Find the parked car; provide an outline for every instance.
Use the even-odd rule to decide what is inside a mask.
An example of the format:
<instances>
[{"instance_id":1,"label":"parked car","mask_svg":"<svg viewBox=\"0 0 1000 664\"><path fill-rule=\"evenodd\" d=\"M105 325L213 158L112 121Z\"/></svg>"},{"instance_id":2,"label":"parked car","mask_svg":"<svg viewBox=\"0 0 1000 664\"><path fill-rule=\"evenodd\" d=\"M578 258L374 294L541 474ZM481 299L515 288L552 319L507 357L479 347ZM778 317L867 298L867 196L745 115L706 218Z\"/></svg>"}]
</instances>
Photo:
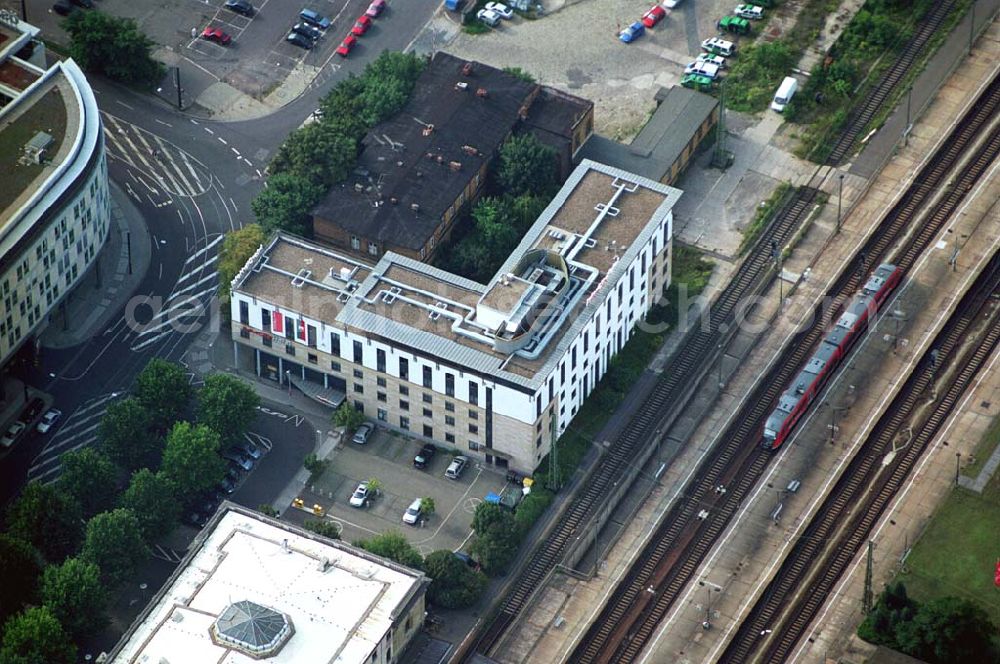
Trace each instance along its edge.
<instances>
[{"instance_id":1,"label":"parked car","mask_svg":"<svg viewBox=\"0 0 1000 664\"><path fill-rule=\"evenodd\" d=\"M356 430L352 438L352 442L356 444L366 444L375 427L371 424L366 422L360 425Z\"/></svg>"},{"instance_id":2,"label":"parked car","mask_svg":"<svg viewBox=\"0 0 1000 664\"><path fill-rule=\"evenodd\" d=\"M470 461L467 456L459 455L454 458L446 470L445 474L446 478L453 479L459 479Z\"/></svg>"},{"instance_id":3,"label":"parked car","mask_svg":"<svg viewBox=\"0 0 1000 664\"><path fill-rule=\"evenodd\" d=\"M368 7L365 13L368 16L375 19L383 13L387 6L385 0L373 0Z\"/></svg>"},{"instance_id":4,"label":"parked car","mask_svg":"<svg viewBox=\"0 0 1000 664\"><path fill-rule=\"evenodd\" d=\"M86 9L90 9L94 7L93 0L71 0L72 4Z\"/></svg>"},{"instance_id":5,"label":"parked car","mask_svg":"<svg viewBox=\"0 0 1000 664\"><path fill-rule=\"evenodd\" d=\"M209 26L204 28L201 34L201 38L210 41L217 43L224 46L228 46L232 40L231 36L218 27L213 27Z\"/></svg>"},{"instance_id":6,"label":"parked car","mask_svg":"<svg viewBox=\"0 0 1000 664\"><path fill-rule=\"evenodd\" d=\"M487 2L484 7L487 10L494 12L503 19L507 20L511 20L514 14L512 9L500 2Z\"/></svg>"},{"instance_id":7,"label":"parked car","mask_svg":"<svg viewBox=\"0 0 1000 664\"><path fill-rule=\"evenodd\" d=\"M260 459L263 455L262 451L255 445L248 441L233 446L244 455L256 461Z\"/></svg>"},{"instance_id":8,"label":"parked car","mask_svg":"<svg viewBox=\"0 0 1000 664\"><path fill-rule=\"evenodd\" d=\"M496 27L499 23L501 19L500 15L494 11L483 8L479 10L476 15L480 21L491 27Z\"/></svg>"},{"instance_id":9,"label":"parked car","mask_svg":"<svg viewBox=\"0 0 1000 664\"><path fill-rule=\"evenodd\" d=\"M351 30L351 34L357 36L362 36L369 30L372 25L372 19L365 15L361 15L357 20Z\"/></svg>"},{"instance_id":10,"label":"parked car","mask_svg":"<svg viewBox=\"0 0 1000 664\"><path fill-rule=\"evenodd\" d=\"M681 85L684 87L697 90L704 92L710 92L713 86L713 80L707 77L695 74L687 74L681 80Z\"/></svg>"},{"instance_id":11,"label":"parked car","mask_svg":"<svg viewBox=\"0 0 1000 664\"><path fill-rule=\"evenodd\" d=\"M674 9L679 3L680 5L681 0L662 0L662 5L669 9Z\"/></svg>"},{"instance_id":12,"label":"parked car","mask_svg":"<svg viewBox=\"0 0 1000 664\"><path fill-rule=\"evenodd\" d=\"M0 446L6 448L11 447L24 430L25 430L26 426L23 422L18 421L9 427L0 440Z\"/></svg>"},{"instance_id":13,"label":"parked car","mask_svg":"<svg viewBox=\"0 0 1000 664\"><path fill-rule=\"evenodd\" d=\"M740 4L735 7L734 14L739 17L752 20L759 20L763 18L763 9L762 7L750 4Z\"/></svg>"},{"instance_id":14,"label":"parked car","mask_svg":"<svg viewBox=\"0 0 1000 664\"><path fill-rule=\"evenodd\" d=\"M322 36L322 31L315 27L303 22L294 24L291 31L308 38L314 42L318 41Z\"/></svg>"},{"instance_id":15,"label":"parked car","mask_svg":"<svg viewBox=\"0 0 1000 664\"><path fill-rule=\"evenodd\" d=\"M432 444L428 443L423 445L420 450L414 458L413 465L419 469L424 469L436 453L436 447Z\"/></svg>"},{"instance_id":16,"label":"parked car","mask_svg":"<svg viewBox=\"0 0 1000 664\"><path fill-rule=\"evenodd\" d=\"M249 472L253 467L253 461L234 450L231 448L221 455L223 458L230 462L233 467Z\"/></svg>"},{"instance_id":17,"label":"parked car","mask_svg":"<svg viewBox=\"0 0 1000 664\"><path fill-rule=\"evenodd\" d=\"M713 80L718 77L719 69L717 65L706 62L696 60L696 61L689 63L684 70L685 75L690 74L694 74L706 77Z\"/></svg>"},{"instance_id":18,"label":"parked car","mask_svg":"<svg viewBox=\"0 0 1000 664\"><path fill-rule=\"evenodd\" d=\"M696 61L709 63L717 66L721 69L726 68L726 59L721 56L708 53L702 53L697 56Z\"/></svg>"},{"instance_id":19,"label":"parked car","mask_svg":"<svg viewBox=\"0 0 1000 664\"><path fill-rule=\"evenodd\" d=\"M480 570L481 566L479 562L475 560L468 554L460 551L457 551L453 553L455 557L474 570Z\"/></svg>"},{"instance_id":20,"label":"parked car","mask_svg":"<svg viewBox=\"0 0 1000 664\"><path fill-rule=\"evenodd\" d=\"M41 434L45 434L49 432L56 423L58 422L62 415L61 411L57 409L50 409L42 418L36 428L37 432Z\"/></svg>"},{"instance_id":21,"label":"parked car","mask_svg":"<svg viewBox=\"0 0 1000 664\"><path fill-rule=\"evenodd\" d=\"M302 9L299 14L299 18L309 24L324 30L328 29L331 25L330 20L314 11L309 9Z\"/></svg>"},{"instance_id":22,"label":"parked car","mask_svg":"<svg viewBox=\"0 0 1000 664\"><path fill-rule=\"evenodd\" d=\"M664 18L666 17L666 10L658 4L650 9L643 15L642 20L643 25L648 28L652 28Z\"/></svg>"},{"instance_id":23,"label":"parked car","mask_svg":"<svg viewBox=\"0 0 1000 664\"><path fill-rule=\"evenodd\" d=\"M311 49L315 42L311 39L297 32L292 31L286 37L286 41L292 44L305 49Z\"/></svg>"},{"instance_id":24,"label":"parked car","mask_svg":"<svg viewBox=\"0 0 1000 664\"><path fill-rule=\"evenodd\" d=\"M741 35L749 34L751 28L750 23L746 19L735 16L726 16L717 22L717 28L721 31Z\"/></svg>"},{"instance_id":25,"label":"parked car","mask_svg":"<svg viewBox=\"0 0 1000 664\"><path fill-rule=\"evenodd\" d=\"M346 58L357 43L357 38L352 35L347 35L340 45L336 50L336 53L342 57Z\"/></svg>"},{"instance_id":26,"label":"parked car","mask_svg":"<svg viewBox=\"0 0 1000 664\"><path fill-rule=\"evenodd\" d=\"M736 51L736 47L733 42L716 37L705 39L701 44L701 48L707 52L726 57L731 57Z\"/></svg>"},{"instance_id":27,"label":"parked car","mask_svg":"<svg viewBox=\"0 0 1000 664\"><path fill-rule=\"evenodd\" d=\"M410 525L416 525L420 519L422 514L421 505L421 499L417 498L407 508L402 517L403 522Z\"/></svg>"},{"instance_id":28,"label":"parked car","mask_svg":"<svg viewBox=\"0 0 1000 664\"><path fill-rule=\"evenodd\" d=\"M227 494L231 494L236 490L239 477L239 473L235 468L230 467L225 476L220 482L218 486L221 491Z\"/></svg>"},{"instance_id":29,"label":"parked car","mask_svg":"<svg viewBox=\"0 0 1000 664\"><path fill-rule=\"evenodd\" d=\"M645 32L645 27L642 22L637 21L620 32L619 39L624 43L631 43L641 37Z\"/></svg>"},{"instance_id":30,"label":"parked car","mask_svg":"<svg viewBox=\"0 0 1000 664\"><path fill-rule=\"evenodd\" d=\"M226 0L224 7L229 10L247 17L251 17L255 14L255 9L251 3L247 0Z\"/></svg>"},{"instance_id":31,"label":"parked car","mask_svg":"<svg viewBox=\"0 0 1000 664\"><path fill-rule=\"evenodd\" d=\"M349 500L350 505L356 507L364 507L370 498L369 488L367 482L360 482Z\"/></svg>"},{"instance_id":32,"label":"parked car","mask_svg":"<svg viewBox=\"0 0 1000 664\"><path fill-rule=\"evenodd\" d=\"M76 7L68 0L57 0L52 6L52 11L61 16L67 16L76 11Z\"/></svg>"}]
</instances>

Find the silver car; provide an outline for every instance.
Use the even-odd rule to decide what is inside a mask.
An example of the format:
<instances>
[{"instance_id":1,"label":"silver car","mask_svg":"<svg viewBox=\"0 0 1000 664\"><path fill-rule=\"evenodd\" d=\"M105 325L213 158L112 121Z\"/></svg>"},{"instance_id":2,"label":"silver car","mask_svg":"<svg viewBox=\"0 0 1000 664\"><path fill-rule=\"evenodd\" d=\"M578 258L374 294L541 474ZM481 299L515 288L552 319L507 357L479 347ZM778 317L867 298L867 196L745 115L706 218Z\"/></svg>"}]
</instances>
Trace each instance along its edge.
<instances>
[{"instance_id":1,"label":"silver car","mask_svg":"<svg viewBox=\"0 0 1000 664\"><path fill-rule=\"evenodd\" d=\"M421 499L417 498L412 502L404 513L402 520L405 523L411 525L416 525L421 517Z\"/></svg>"},{"instance_id":2,"label":"silver car","mask_svg":"<svg viewBox=\"0 0 1000 664\"><path fill-rule=\"evenodd\" d=\"M355 432L352 438L352 442L356 444L366 444L375 427L371 424L366 422L360 425Z\"/></svg>"}]
</instances>

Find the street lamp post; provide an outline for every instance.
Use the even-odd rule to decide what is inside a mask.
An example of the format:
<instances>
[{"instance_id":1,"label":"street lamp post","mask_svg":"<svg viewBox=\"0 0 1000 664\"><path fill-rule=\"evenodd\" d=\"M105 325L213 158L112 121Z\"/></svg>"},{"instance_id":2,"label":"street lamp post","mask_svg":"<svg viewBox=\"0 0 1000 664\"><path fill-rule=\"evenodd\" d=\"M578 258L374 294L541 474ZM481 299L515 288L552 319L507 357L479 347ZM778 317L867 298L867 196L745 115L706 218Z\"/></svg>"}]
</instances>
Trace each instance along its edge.
<instances>
[{"instance_id":1,"label":"street lamp post","mask_svg":"<svg viewBox=\"0 0 1000 664\"><path fill-rule=\"evenodd\" d=\"M956 463L955 482L955 486L959 486L960 472L960 463L961 453L956 451Z\"/></svg>"},{"instance_id":2,"label":"street lamp post","mask_svg":"<svg viewBox=\"0 0 1000 664\"><path fill-rule=\"evenodd\" d=\"M839 234L842 221L842 195L843 189L844 173L839 173L839 182L838 201L837 216L835 234Z\"/></svg>"},{"instance_id":3,"label":"street lamp post","mask_svg":"<svg viewBox=\"0 0 1000 664\"><path fill-rule=\"evenodd\" d=\"M127 249L128 271L131 276L133 270L132 265L131 247L130 236L130 231L126 231L126 245Z\"/></svg>"},{"instance_id":4,"label":"street lamp post","mask_svg":"<svg viewBox=\"0 0 1000 664\"><path fill-rule=\"evenodd\" d=\"M286 376L286 380L288 385L288 394L290 398L292 395L292 385L290 377L290 370L286 370L285 372Z\"/></svg>"}]
</instances>

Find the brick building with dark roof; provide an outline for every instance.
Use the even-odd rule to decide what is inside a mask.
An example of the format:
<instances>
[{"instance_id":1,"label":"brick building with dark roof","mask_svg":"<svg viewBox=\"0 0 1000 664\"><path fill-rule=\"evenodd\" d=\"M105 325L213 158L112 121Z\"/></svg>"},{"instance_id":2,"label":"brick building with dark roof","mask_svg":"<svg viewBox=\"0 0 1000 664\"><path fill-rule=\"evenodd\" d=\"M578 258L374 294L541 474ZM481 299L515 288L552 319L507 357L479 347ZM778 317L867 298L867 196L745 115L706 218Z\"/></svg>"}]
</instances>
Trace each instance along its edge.
<instances>
[{"instance_id":1,"label":"brick building with dark roof","mask_svg":"<svg viewBox=\"0 0 1000 664\"><path fill-rule=\"evenodd\" d=\"M429 260L451 230L461 211L479 196L489 168L505 140L515 131L531 131L544 143L557 149L561 177L568 175L575 155L593 131L593 103L522 79L498 69L437 52L417 81L412 96L399 114L373 128L362 141L362 151L355 170L345 182L332 188L312 213L315 238L350 252L376 259L389 250L420 260Z\"/></svg>"}]
</instances>

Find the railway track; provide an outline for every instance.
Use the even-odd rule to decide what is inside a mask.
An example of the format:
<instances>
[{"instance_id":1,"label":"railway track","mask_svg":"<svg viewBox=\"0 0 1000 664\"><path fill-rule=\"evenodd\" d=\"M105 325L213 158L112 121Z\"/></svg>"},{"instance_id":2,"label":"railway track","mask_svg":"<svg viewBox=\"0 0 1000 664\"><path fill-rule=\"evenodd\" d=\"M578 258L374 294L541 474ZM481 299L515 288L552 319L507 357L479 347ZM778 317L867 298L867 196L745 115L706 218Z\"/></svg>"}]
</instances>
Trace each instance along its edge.
<instances>
[{"instance_id":1,"label":"railway track","mask_svg":"<svg viewBox=\"0 0 1000 664\"><path fill-rule=\"evenodd\" d=\"M733 332L738 303L755 293L761 282L773 269L768 251L761 250L772 240L782 247L810 212L818 192L810 188L799 188L747 259L742 263L729 285L712 306L708 324L698 326L689 333L677 354L627 428L613 441L584 487L567 508L553 531L538 545L521 574L511 585L496 611L474 642L475 651L488 654L546 578L561 560L568 548L585 529L592 525L594 516L604 504L616 483L635 460L637 453L650 443L677 403L685 400L692 385L696 384L700 374L729 332Z\"/></svg>"},{"instance_id":2,"label":"railway track","mask_svg":"<svg viewBox=\"0 0 1000 664\"><path fill-rule=\"evenodd\" d=\"M996 253L955 311L897 395L805 531L720 658L722 663L751 661L782 662L787 659L893 499L904 484L916 464L1000 341L1000 252ZM926 407L931 393L932 408ZM936 351L936 362L929 356Z\"/></svg>"},{"instance_id":3,"label":"railway track","mask_svg":"<svg viewBox=\"0 0 1000 664\"><path fill-rule=\"evenodd\" d=\"M923 51L927 43L941 26L954 5L954 0L945 0L935 5L926 16L900 56L892 65L866 99L863 105L852 114L847 125L838 136L825 162L829 166L837 166L850 154L860 134L869 124L879 110L883 108L886 101Z\"/></svg>"},{"instance_id":4,"label":"railway track","mask_svg":"<svg viewBox=\"0 0 1000 664\"><path fill-rule=\"evenodd\" d=\"M893 260L906 274L995 157L996 133L961 172L949 180L949 176L1000 106L1000 79L994 80L923 168L909 188L879 224L855 259L843 270L823 300L834 303L828 312L817 309L811 326L797 333L764 378L755 385L743 411L734 417L716 447L704 461L680 497L570 657L573 662L630 662L636 660L654 631L757 482L773 455L757 445L764 421L779 396L811 354L824 333L827 322L858 289L871 267L890 259L889 248L903 242ZM916 229L910 226L940 187L944 189L931 213Z\"/></svg>"}]
</instances>

